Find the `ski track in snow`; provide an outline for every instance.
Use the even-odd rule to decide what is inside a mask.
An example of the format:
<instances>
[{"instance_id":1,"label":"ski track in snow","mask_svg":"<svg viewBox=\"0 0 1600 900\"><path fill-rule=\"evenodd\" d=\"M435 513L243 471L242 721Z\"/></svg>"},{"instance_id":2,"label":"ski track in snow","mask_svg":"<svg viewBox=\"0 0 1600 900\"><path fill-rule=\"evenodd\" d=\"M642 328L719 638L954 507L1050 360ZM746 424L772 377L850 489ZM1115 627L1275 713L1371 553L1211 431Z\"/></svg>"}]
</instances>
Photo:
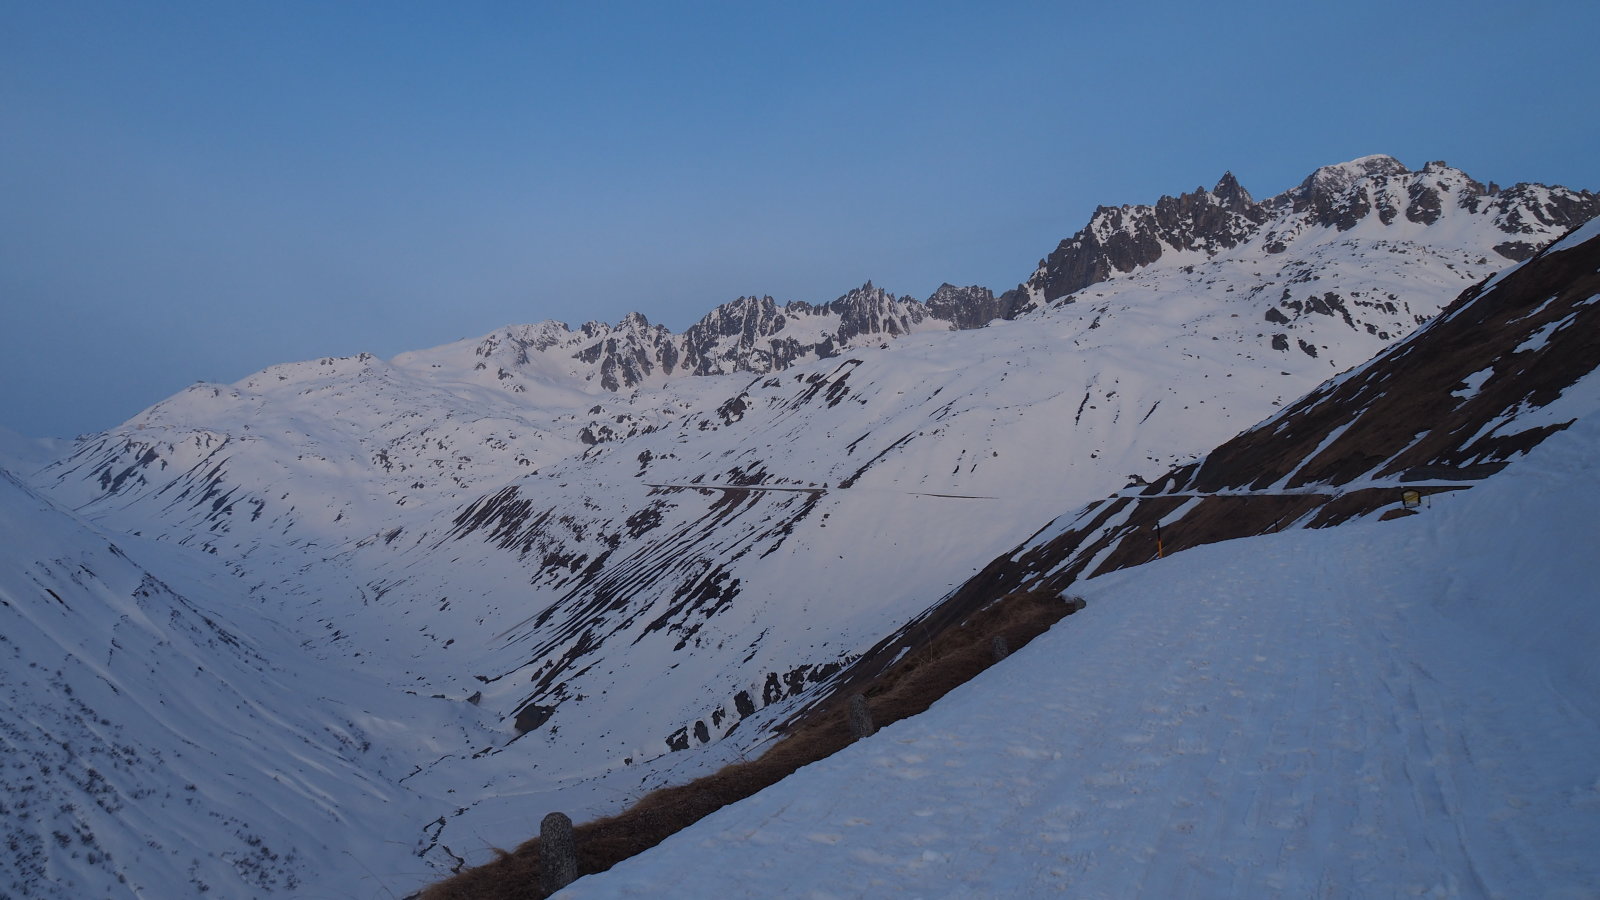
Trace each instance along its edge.
<instances>
[{"instance_id":1,"label":"ski track in snow","mask_svg":"<svg viewBox=\"0 0 1600 900\"><path fill-rule=\"evenodd\" d=\"M983 897L1591 897L1600 895L1600 732L1585 691L1500 633L1493 610L1511 609L1509 596L1481 611L1459 603L1473 588L1434 521L1352 525L1348 534L1297 532L1203 548L1083 584L1091 606L917 719L907 720L672 838L660 848L570 886L561 898L630 896ZM1577 551L1579 530L1550 554ZM1580 597L1535 600L1546 606Z\"/></svg>"}]
</instances>

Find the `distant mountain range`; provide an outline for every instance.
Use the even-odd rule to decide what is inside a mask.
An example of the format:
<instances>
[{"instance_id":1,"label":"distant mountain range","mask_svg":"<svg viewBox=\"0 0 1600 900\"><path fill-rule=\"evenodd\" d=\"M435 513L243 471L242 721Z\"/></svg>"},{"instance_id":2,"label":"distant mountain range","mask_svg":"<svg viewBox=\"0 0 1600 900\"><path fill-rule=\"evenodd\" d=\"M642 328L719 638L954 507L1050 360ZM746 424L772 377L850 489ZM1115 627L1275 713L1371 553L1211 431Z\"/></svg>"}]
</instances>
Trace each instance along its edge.
<instances>
[{"instance_id":1,"label":"distant mountain range","mask_svg":"<svg viewBox=\"0 0 1600 900\"><path fill-rule=\"evenodd\" d=\"M238 685L271 668L295 688L193 697L208 711L235 703L299 740L281 771L257 754L224 750L188 778L214 800L246 778L245 800L191 805L197 818L226 816L281 855L270 879L197 862L194 878L238 878L259 894L336 877L330 836L247 814L282 784L294 784L283 803L380 837L360 849L387 866L451 867L487 842L514 845L548 808L589 816L760 747L786 719L883 665L1002 591L1045 585L1148 559L1154 523L1167 528L1172 549L1275 528L1326 524L1377 513L1404 480L1435 490L1480 478L1560 423L1542 412L1592 369L1593 225L1554 250L1540 250L1600 212L1595 194L1541 185L1487 186L1439 162L1414 172L1377 155L1316 170L1297 188L1258 203L1233 179L1148 206L1103 207L1013 291L945 285L922 302L867 284L825 305L740 297L678 335L633 313L616 325L543 322L385 360L366 355L276 365L232 385L197 384L25 474L3 515L19 534L51 521L3 586L8 609L95 601L92 626L59 626L60 684L109 683L130 711L176 701L184 686L118 674L116 623L197 618L237 638L179 642L155 627L149 649ZM174 790L150 765L187 747L280 746L224 716L201 727L140 729L135 777L110 792ZM6 719L17 746L43 760L70 730L77 756L115 746L122 716L106 695L72 721ZM174 854L128 848L65 867L84 891L135 868L146 885L183 884ZM109 834L120 819L63 812L15 826L17 838L54 861L57 820ZM61 560L109 552L129 569L107 587ZM7 673L32 691L65 691L32 672L49 659L13 652ZM44 775L56 806L94 803L76 776ZM323 776L349 765L372 783L347 798ZM36 888L51 869L13 861L5 872ZM171 587L127 606L145 575Z\"/></svg>"}]
</instances>

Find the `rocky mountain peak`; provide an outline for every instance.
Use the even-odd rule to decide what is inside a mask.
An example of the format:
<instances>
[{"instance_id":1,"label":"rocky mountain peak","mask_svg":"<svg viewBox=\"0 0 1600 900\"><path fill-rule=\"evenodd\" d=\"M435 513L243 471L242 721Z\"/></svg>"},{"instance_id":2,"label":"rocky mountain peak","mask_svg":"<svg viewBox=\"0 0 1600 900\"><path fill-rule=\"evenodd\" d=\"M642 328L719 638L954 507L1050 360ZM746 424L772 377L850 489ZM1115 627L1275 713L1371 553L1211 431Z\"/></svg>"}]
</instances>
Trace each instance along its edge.
<instances>
[{"instance_id":1,"label":"rocky mountain peak","mask_svg":"<svg viewBox=\"0 0 1600 900\"><path fill-rule=\"evenodd\" d=\"M997 298L990 289L979 286L958 287L944 282L924 303L930 317L948 321L951 331L979 328L997 319L1012 319L1024 308L1025 297L1013 291Z\"/></svg>"},{"instance_id":2,"label":"rocky mountain peak","mask_svg":"<svg viewBox=\"0 0 1600 900\"><path fill-rule=\"evenodd\" d=\"M566 323L554 320L545 320L519 329L521 337L529 343L535 350L543 351L562 342L570 337L570 328Z\"/></svg>"},{"instance_id":3,"label":"rocky mountain peak","mask_svg":"<svg viewBox=\"0 0 1600 900\"><path fill-rule=\"evenodd\" d=\"M1372 213L1374 205L1369 187L1375 182L1406 174L1410 171L1391 156L1373 155L1342 163L1318 168L1296 188L1269 201L1276 206L1286 206L1294 212L1307 214L1313 224L1348 230Z\"/></svg>"},{"instance_id":4,"label":"rocky mountain peak","mask_svg":"<svg viewBox=\"0 0 1600 900\"><path fill-rule=\"evenodd\" d=\"M1060 244L1023 288L1034 300L1053 300L1114 276L1157 262L1168 250L1214 253L1240 245L1267 219L1267 213L1228 171L1210 192L1199 186L1191 193L1162 197L1153 205L1100 206L1095 212L1088 226Z\"/></svg>"},{"instance_id":5,"label":"rocky mountain peak","mask_svg":"<svg viewBox=\"0 0 1600 900\"><path fill-rule=\"evenodd\" d=\"M1251 195L1238 181L1231 171L1226 171L1211 192L1218 202L1225 208L1239 213L1255 204Z\"/></svg>"},{"instance_id":6,"label":"rocky mountain peak","mask_svg":"<svg viewBox=\"0 0 1600 900\"><path fill-rule=\"evenodd\" d=\"M762 342L782 331L790 319L770 296L741 296L733 301L720 305L688 329L682 337L686 367L696 375L722 374L742 370L741 362L766 353ZM767 363L763 363L754 371L768 371Z\"/></svg>"},{"instance_id":7,"label":"rocky mountain peak","mask_svg":"<svg viewBox=\"0 0 1600 900\"><path fill-rule=\"evenodd\" d=\"M826 309L839 316L838 338L842 342L847 342L861 335L880 334L890 337L897 337L908 333L928 316L925 308L908 296L898 298L868 281L862 287L852 290L829 304Z\"/></svg>"},{"instance_id":8,"label":"rocky mountain peak","mask_svg":"<svg viewBox=\"0 0 1600 900\"><path fill-rule=\"evenodd\" d=\"M646 316L638 312L630 312L618 323L617 330L647 331L652 327Z\"/></svg>"},{"instance_id":9,"label":"rocky mountain peak","mask_svg":"<svg viewBox=\"0 0 1600 900\"><path fill-rule=\"evenodd\" d=\"M1316 196L1336 196L1348 190L1358 182L1368 178L1407 174L1409 170L1394 157L1378 154L1363 157L1342 163L1319 167L1302 181L1297 190L1297 200L1311 202Z\"/></svg>"},{"instance_id":10,"label":"rocky mountain peak","mask_svg":"<svg viewBox=\"0 0 1600 900\"><path fill-rule=\"evenodd\" d=\"M1439 160L1414 173L1391 156L1373 155L1318 168L1293 189L1258 203L1228 171L1212 190L1162 197L1155 204L1097 208L1088 226L1061 243L1024 285L1007 297L1026 295L1028 303L1051 302L1099 282L1153 264L1171 252L1198 251L1210 256L1257 239L1269 254L1279 253L1310 226L1347 231L1372 218L1384 227L1407 222L1428 226L1456 213L1493 216L1495 226L1509 234L1541 233L1548 239L1600 212L1600 200L1588 192L1542 186L1521 186L1505 191L1489 187ZM1506 260L1526 259L1539 243L1518 238L1493 249Z\"/></svg>"},{"instance_id":11,"label":"rocky mountain peak","mask_svg":"<svg viewBox=\"0 0 1600 900\"><path fill-rule=\"evenodd\" d=\"M612 391L628 389L640 384L656 372L670 376L678 366L681 354L672 333L663 326L651 325L644 315L635 312L625 316L614 328L587 322L580 334L594 341L572 355L574 359L597 366L602 388Z\"/></svg>"}]
</instances>

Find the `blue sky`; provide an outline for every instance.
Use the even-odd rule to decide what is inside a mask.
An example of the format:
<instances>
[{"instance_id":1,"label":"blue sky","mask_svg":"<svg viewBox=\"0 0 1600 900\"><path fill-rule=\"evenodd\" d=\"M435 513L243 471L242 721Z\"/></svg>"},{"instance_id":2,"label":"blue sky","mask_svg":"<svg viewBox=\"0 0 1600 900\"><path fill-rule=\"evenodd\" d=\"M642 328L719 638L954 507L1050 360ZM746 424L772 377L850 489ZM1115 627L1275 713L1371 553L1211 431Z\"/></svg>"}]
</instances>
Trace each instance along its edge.
<instances>
[{"instance_id":1,"label":"blue sky","mask_svg":"<svg viewBox=\"0 0 1600 900\"><path fill-rule=\"evenodd\" d=\"M0 0L0 425L30 435L66 436L110 427L196 380L231 382L271 363L365 351L387 356L540 319L615 321L631 309L678 330L741 293L824 302L867 280L922 299L943 281L1009 289L1100 204L1149 202L1234 174L1258 197L1289 188L1317 166L1382 151L1414 167L1441 158L1481 179L1600 188L1600 120L1593 113L1600 3L1570 2L980 4L125 2Z\"/></svg>"}]
</instances>

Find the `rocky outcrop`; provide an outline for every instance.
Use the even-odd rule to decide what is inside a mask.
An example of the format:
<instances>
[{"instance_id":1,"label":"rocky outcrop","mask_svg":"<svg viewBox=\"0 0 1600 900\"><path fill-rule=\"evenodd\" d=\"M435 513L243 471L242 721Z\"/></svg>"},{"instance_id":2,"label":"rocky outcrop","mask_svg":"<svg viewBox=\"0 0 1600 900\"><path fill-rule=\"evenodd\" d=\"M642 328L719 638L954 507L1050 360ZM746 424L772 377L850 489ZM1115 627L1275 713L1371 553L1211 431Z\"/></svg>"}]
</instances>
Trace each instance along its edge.
<instances>
[{"instance_id":1,"label":"rocky outcrop","mask_svg":"<svg viewBox=\"0 0 1600 900\"><path fill-rule=\"evenodd\" d=\"M928 316L925 308L908 297L896 298L869 282L861 288L853 290L829 304L826 311L839 317L837 338L841 344L848 344L858 337L874 335L890 337L898 337L909 333Z\"/></svg>"},{"instance_id":2,"label":"rocky outcrop","mask_svg":"<svg viewBox=\"0 0 1600 900\"><path fill-rule=\"evenodd\" d=\"M1013 305L1054 301L1112 277L1151 265L1173 252L1199 252L1209 256L1257 239L1268 253L1281 253L1295 236L1317 226L1346 232L1373 218L1386 227L1400 220L1430 226L1452 212L1491 216L1496 226L1509 235L1560 233L1600 213L1600 197L1588 192L1540 185L1520 185L1508 191L1483 184L1441 162L1429 162L1420 172L1411 172L1393 157L1377 155L1319 168L1291 190L1257 203L1229 172L1212 189L1161 198L1156 204L1097 208L1086 228L1060 243L1029 280L1007 295ZM1495 249L1508 260L1524 260L1538 249L1538 243L1513 238Z\"/></svg>"},{"instance_id":3,"label":"rocky outcrop","mask_svg":"<svg viewBox=\"0 0 1600 900\"><path fill-rule=\"evenodd\" d=\"M617 391L637 385L658 371L664 375L671 375L678 364L682 351L676 336L663 326L652 326L643 315L636 312L628 315L613 329L607 329L602 339L575 354L574 359L597 365L602 385L606 390ZM590 322L585 328L597 331L603 327Z\"/></svg>"},{"instance_id":4,"label":"rocky outcrop","mask_svg":"<svg viewBox=\"0 0 1600 900\"><path fill-rule=\"evenodd\" d=\"M1158 261L1167 250L1193 250L1210 253L1240 245L1268 218L1265 206L1257 204L1229 171L1210 192L1202 188L1176 197L1164 196L1153 206L1098 207L1087 227L1060 243L1026 285L1027 292L1046 301L1062 297L1104 280L1119 272L1126 273Z\"/></svg>"},{"instance_id":5,"label":"rocky outcrop","mask_svg":"<svg viewBox=\"0 0 1600 900\"><path fill-rule=\"evenodd\" d=\"M948 321L952 330L962 330L982 327L997 319L1010 320L1023 311L1025 305L1020 298L1010 293L998 298L987 288L977 286L959 287L944 282L924 303L931 317Z\"/></svg>"},{"instance_id":6,"label":"rocky outcrop","mask_svg":"<svg viewBox=\"0 0 1600 900\"><path fill-rule=\"evenodd\" d=\"M907 296L897 297L869 282L824 305L795 301L780 305L770 296L745 296L717 307L680 335L650 324L636 312L614 327L590 322L577 333L582 345L571 357L596 368L603 388L614 391L631 389L656 374L714 375L741 372L765 374L785 369L802 360L831 358L849 347L893 339L930 326L956 330L979 327L994 319L1015 316L1018 307L999 300L987 288L942 286L925 304Z\"/></svg>"},{"instance_id":7,"label":"rocky outcrop","mask_svg":"<svg viewBox=\"0 0 1600 900\"><path fill-rule=\"evenodd\" d=\"M1272 205L1308 215L1310 223L1347 231L1373 212L1374 204L1370 193L1366 188L1375 181L1406 174L1408 170L1392 157L1377 154L1340 164L1321 167L1311 174L1296 189L1267 201ZM1393 219L1392 212L1382 213L1386 224Z\"/></svg>"}]
</instances>

